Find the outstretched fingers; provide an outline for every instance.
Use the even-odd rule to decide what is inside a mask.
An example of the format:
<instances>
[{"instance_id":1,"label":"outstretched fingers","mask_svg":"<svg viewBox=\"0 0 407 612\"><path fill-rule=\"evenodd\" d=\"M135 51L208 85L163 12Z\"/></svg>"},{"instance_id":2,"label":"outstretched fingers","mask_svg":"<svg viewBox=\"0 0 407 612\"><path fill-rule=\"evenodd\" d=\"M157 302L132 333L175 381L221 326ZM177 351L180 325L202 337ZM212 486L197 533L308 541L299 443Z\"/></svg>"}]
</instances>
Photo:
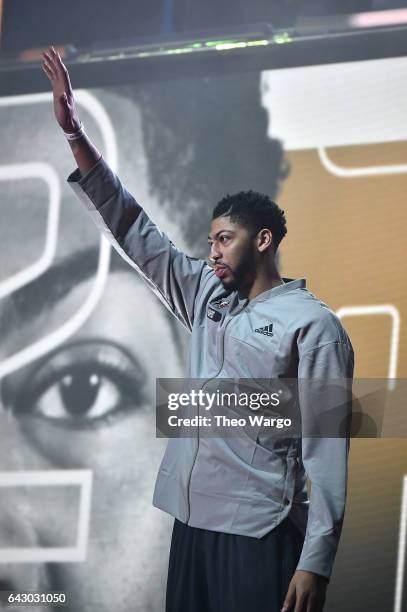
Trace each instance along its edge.
<instances>
[{"instance_id":1,"label":"outstretched fingers","mask_svg":"<svg viewBox=\"0 0 407 612\"><path fill-rule=\"evenodd\" d=\"M68 93L72 93L72 89L71 85L68 71L59 53L51 46L44 52L44 56L47 60L48 66L53 74L55 78L59 79L61 83L63 83Z\"/></svg>"},{"instance_id":2,"label":"outstretched fingers","mask_svg":"<svg viewBox=\"0 0 407 612\"><path fill-rule=\"evenodd\" d=\"M53 48L55 47L51 47L50 50L50 54L55 66L59 69L62 69L63 73L67 71L65 66L59 53Z\"/></svg>"},{"instance_id":3,"label":"outstretched fingers","mask_svg":"<svg viewBox=\"0 0 407 612\"><path fill-rule=\"evenodd\" d=\"M42 68L45 73L50 80L51 81L53 80L54 76L52 72L48 66L48 64L44 61L42 65Z\"/></svg>"},{"instance_id":4,"label":"outstretched fingers","mask_svg":"<svg viewBox=\"0 0 407 612\"><path fill-rule=\"evenodd\" d=\"M46 51L43 52L43 57L52 73L56 76L61 73L63 68L65 68L59 56L53 47L49 47Z\"/></svg>"},{"instance_id":5,"label":"outstretched fingers","mask_svg":"<svg viewBox=\"0 0 407 612\"><path fill-rule=\"evenodd\" d=\"M56 75L56 68L52 59L50 56L49 52L44 51L42 55L43 55L43 65L52 76L55 77Z\"/></svg>"},{"instance_id":6,"label":"outstretched fingers","mask_svg":"<svg viewBox=\"0 0 407 612\"><path fill-rule=\"evenodd\" d=\"M59 69L66 70L65 66L62 61L60 54L53 48L55 47L51 47L49 53L56 68Z\"/></svg>"}]
</instances>

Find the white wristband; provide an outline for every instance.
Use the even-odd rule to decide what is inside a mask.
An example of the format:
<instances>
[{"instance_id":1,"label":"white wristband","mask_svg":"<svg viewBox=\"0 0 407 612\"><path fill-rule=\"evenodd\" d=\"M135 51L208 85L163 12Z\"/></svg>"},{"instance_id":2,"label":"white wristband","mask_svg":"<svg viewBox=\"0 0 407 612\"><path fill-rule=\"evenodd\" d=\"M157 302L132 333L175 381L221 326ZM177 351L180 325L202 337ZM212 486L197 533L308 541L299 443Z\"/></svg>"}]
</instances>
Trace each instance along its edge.
<instances>
[{"instance_id":1,"label":"white wristband","mask_svg":"<svg viewBox=\"0 0 407 612\"><path fill-rule=\"evenodd\" d=\"M64 134L68 141L73 141L78 139L82 137L85 133L84 127L81 121L80 127L76 132L72 133L65 133L64 131Z\"/></svg>"}]
</instances>

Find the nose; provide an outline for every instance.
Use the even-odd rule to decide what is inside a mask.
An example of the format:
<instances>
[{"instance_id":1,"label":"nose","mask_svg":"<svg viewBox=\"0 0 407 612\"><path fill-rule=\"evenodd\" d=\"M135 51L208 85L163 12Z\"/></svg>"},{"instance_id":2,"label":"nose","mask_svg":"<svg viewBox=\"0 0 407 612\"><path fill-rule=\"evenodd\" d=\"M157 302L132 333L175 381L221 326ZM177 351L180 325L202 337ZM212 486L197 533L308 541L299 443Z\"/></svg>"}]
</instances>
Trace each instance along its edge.
<instances>
[{"instance_id":1,"label":"nose","mask_svg":"<svg viewBox=\"0 0 407 612\"><path fill-rule=\"evenodd\" d=\"M0 506L0 590L13 591L24 591L29 590L40 591L44 589L48 582L45 566L41 563L25 563L21 561L13 562L13 555L12 551L22 546L29 547L37 545L35 533L32 527L24 517L20 507L16 508L12 500L8 499L6 504L5 499ZM10 551L7 555L1 554L1 549Z\"/></svg>"},{"instance_id":2,"label":"nose","mask_svg":"<svg viewBox=\"0 0 407 612\"><path fill-rule=\"evenodd\" d=\"M221 254L217 245L214 241L211 245L210 251L210 255L209 257L210 261L214 263L221 258Z\"/></svg>"}]
</instances>

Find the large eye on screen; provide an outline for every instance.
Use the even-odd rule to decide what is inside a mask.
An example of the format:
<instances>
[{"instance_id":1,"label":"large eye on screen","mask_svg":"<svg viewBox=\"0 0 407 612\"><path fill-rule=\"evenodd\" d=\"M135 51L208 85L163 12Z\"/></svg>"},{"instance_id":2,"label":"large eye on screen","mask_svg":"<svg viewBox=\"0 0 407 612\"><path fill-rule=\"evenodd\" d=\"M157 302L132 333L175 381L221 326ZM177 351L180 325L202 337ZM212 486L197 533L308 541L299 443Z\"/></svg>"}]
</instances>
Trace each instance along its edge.
<instances>
[{"instance_id":1,"label":"large eye on screen","mask_svg":"<svg viewBox=\"0 0 407 612\"><path fill-rule=\"evenodd\" d=\"M51 420L57 425L73 428L91 427L112 421L127 411L133 411L147 402L146 387L146 373L134 357L124 348L116 344L104 341L96 341L73 344L56 351L42 360L37 367L18 380L18 385L13 383L12 376L6 380L2 390L3 403L17 418L32 417Z\"/></svg>"}]
</instances>

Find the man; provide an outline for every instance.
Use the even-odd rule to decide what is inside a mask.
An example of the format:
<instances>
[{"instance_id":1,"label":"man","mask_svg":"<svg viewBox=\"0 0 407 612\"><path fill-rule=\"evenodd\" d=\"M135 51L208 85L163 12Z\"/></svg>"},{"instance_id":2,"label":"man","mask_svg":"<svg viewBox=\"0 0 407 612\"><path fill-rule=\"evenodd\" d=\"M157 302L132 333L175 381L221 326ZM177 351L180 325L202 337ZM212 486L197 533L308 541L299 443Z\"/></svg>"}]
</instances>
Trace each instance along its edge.
<instances>
[{"instance_id":1,"label":"man","mask_svg":"<svg viewBox=\"0 0 407 612\"><path fill-rule=\"evenodd\" d=\"M31 346L71 320L97 285L100 235L71 190L62 188L55 256L44 273L0 301L1 371L18 350L31 351L30 364L0 380L0 472L7 478L21 479L20 471L27 471L27 486L6 486L0 474L0 580L17 590L66 591L66 611L128 612L128 601L134 601L134 612L163 611L173 518L151 505L154 483L167 440L154 437L156 377L179 378L183 375L189 333L159 301L125 260L113 250L107 280L90 316L75 333L38 359ZM120 177L142 201L151 216L184 250L193 249L196 257L206 253L210 206L232 183L235 192L251 183L274 196L287 168L281 143L267 135L267 116L260 104L259 72L242 75L132 84L87 90L84 94L93 98L92 113L78 96L76 103L96 142L105 142L104 126L96 111L104 109L116 142L120 142L116 159ZM3 100L0 106L0 130L4 146L0 149L0 163L4 171L12 164L42 162L54 169L61 186L72 165L49 107L49 97L26 96ZM2 180L2 220L0 238L7 257L3 262L1 293L14 271L26 269L42 253L48 210L48 192L41 180ZM66 471L85 469L93 475L85 560L49 562L55 548L75 543L78 524L79 487L61 486ZM39 489L30 485L38 468L62 482ZM34 543L46 542L47 551L34 563L26 563ZM255 163L249 167L242 156L233 155L241 138ZM18 562L7 563L9 548L20 557ZM16 550L17 546L28 546L27 554ZM47 378L44 388L37 374ZM111 139L105 157L113 151ZM242 127L242 119L249 117L248 125ZM26 144L36 142L35 151ZM188 209L177 204L188 201Z\"/></svg>"},{"instance_id":2,"label":"man","mask_svg":"<svg viewBox=\"0 0 407 612\"><path fill-rule=\"evenodd\" d=\"M52 47L44 55L43 68L52 83L56 117L70 144L78 166L68 181L95 220L121 254L140 274L173 314L192 334L188 376L192 378L245 378L351 379L353 374L353 350L347 334L333 313L305 289L305 280L281 279L275 264L276 251L287 230L283 212L265 196L248 191L224 198L214 210L209 240L214 271L202 261L183 255L156 227L114 175L84 131L77 112L68 74L59 56ZM317 612L323 608L326 585L330 576L342 526L346 498L348 438L319 438L273 442L266 448L257 439L245 447L222 438L170 439L156 482L154 504L175 516L167 589L167 612L269 610L294 610L298 612ZM306 512L306 471L312 483L308 522L304 541L293 523L303 520Z\"/></svg>"}]
</instances>

